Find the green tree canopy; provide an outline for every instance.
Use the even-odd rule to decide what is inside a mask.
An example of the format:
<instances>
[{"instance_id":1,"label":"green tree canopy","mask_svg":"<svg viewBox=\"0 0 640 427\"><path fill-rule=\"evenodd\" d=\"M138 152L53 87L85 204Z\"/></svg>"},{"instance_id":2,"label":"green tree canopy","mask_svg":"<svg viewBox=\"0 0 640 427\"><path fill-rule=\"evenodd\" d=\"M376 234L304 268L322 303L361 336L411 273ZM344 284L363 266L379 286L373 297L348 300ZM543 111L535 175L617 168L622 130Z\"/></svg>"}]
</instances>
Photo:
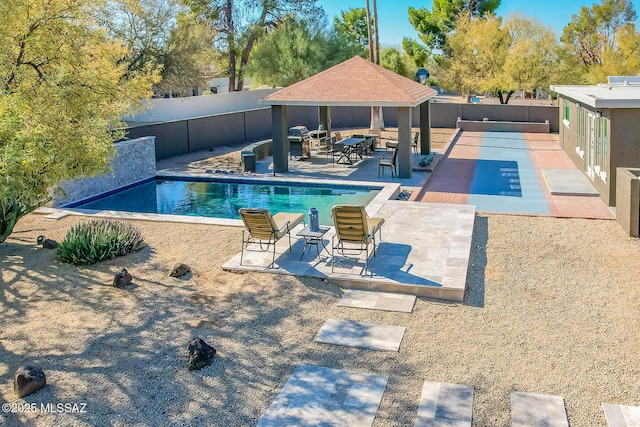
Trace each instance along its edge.
<instances>
[{"instance_id":1,"label":"green tree canopy","mask_svg":"<svg viewBox=\"0 0 640 427\"><path fill-rule=\"evenodd\" d=\"M532 91L539 88L546 88L551 84L567 84L580 82L580 71L571 55L559 45L551 28L544 26L534 19L515 14L504 21L490 14L483 18L472 16L467 13L460 17L449 40L450 55L442 60L439 72L442 82L450 89L459 90L467 94L474 92L482 93L489 92L497 94L502 103L508 103L511 94L518 90Z\"/></svg>"},{"instance_id":2,"label":"green tree canopy","mask_svg":"<svg viewBox=\"0 0 640 427\"><path fill-rule=\"evenodd\" d=\"M287 86L311 76L356 55L363 54L363 49L360 45L345 41L344 37L336 31L327 30L328 26L324 17L317 19L298 19L291 17L286 19L257 43L255 47L247 69L249 74L259 82L273 86Z\"/></svg>"},{"instance_id":3,"label":"green tree canopy","mask_svg":"<svg viewBox=\"0 0 640 427\"><path fill-rule=\"evenodd\" d=\"M454 33L449 37L450 55L442 61L443 68L442 79L443 84L448 88L461 90L465 94L497 90L502 91L508 89L502 80L502 69L504 59L507 55L510 43L509 34L501 28L501 19L493 15L489 15L485 18L474 17L469 13L464 13L456 22Z\"/></svg>"},{"instance_id":4,"label":"green tree canopy","mask_svg":"<svg viewBox=\"0 0 640 427\"><path fill-rule=\"evenodd\" d=\"M593 4L591 8L582 6L578 15L573 15L571 21L563 30L561 41L571 48L587 72L591 67L602 65L604 50L615 50L618 32L627 25L635 21L636 17L631 0L601 0L601 4Z\"/></svg>"},{"instance_id":5,"label":"green tree canopy","mask_svg":"<svg viewBox=\"0 0 640 427\"><path fill-rule=\"evenodd\" d=\"M509 35L510 44L508 54L505 59L501 80L505 89L512 90L522 90L533 93L536 89L546 90L550 84L578 84L582 82L581 72L575 59L566 48L559 45L555 33L551 27L543 25L536 19L519 14L515 14L504 20L503 28Z\"/></svg>"},{"instance_id":6,"label":"green tree canopy","mask_svg":"<svg viewBox=\"0 0 640 427\"><path fill-rule=\"evenodd\" d=\"M345 11L341 11L340 17L334 17L333 25L336 33L344 42L344 46L357 53L354 54L365 54L368 49L368 31L366 13L366 8L352 8Z\"/></svg>"},{"instance_id":7,"label":"green tree canopy","mask_svg":"<svg viewBox=\"0 0 640 427\"><path fill-rule=\"evenodd\" d=\"M273 86L287 86L311 76L337 63L343 57L335 55L340 52L330 35L325 33L322 28L327 27L314 21L301 20L290 18L280 24L277 28L261 39L255 46L248 68L248 73L259 82Z\"/></svg>"},{"instance_id":8,"label":"green tree canopy","mask_svg":"<svg viewBox=\"0 0 640 427\"><path fill-rule=\"evenodd\" d=\"M430 49L434 49L445 50L448 36L453 30L459 17L463 14L467 14L471 16L483 17L497 9L501 2L500 0L434 0L432 9L421 8L417 8L410 7L408 11L409 17L409 21L419 34L421 41Z\"/></svg>"},{"instance_id":9,"label":"green tree canopy","mask_svg":"<svg viewBox=\"0 0 640 427\"><path fill-rule=\"evenodd\" d=\"M269 30L276 27L288 17L315 17L322 11L315 4L317 0L270 0L266 1L248 0L185 0L193 12L207 21L216 33L214 45L224 59L226 74L229 79L229 91L242 91L248 62L255 45Z\"/></svg>"},{"instance_id":10,"label":"green tree canopy","mask_svg":"<svg viewBox=\"0 0 640 427\"><path fill-rule=\"evenodd\" d=\"M150 70L160 74L161 80L154 86L154 92L158 97L164 94L191 95L193 89L205 84L212 75L211 66L215 61L213 48L211 44L214 34L209 25L194 15L188 13L173 0L107 0L105 7L98 8L98 23L107 30L112 37L127 47L127 56L120 60L127 65L127 74Z\"/></svg>"},{"instance_id":11,"label":"green tree canopy","mask_svg":"<svg viewBox=\"0 0 640 427\"><path fill-rule=\"evenodd\" d=\"M20 217L49 201L49 191L63 180L105 171L113 151L113 141L124 133L118 130L121 116L133 112L143 98L148 98L155 77L136 71L129 71L125 64L116 65L128 53L126 47L109 39L96 25L91 11L96 1L62 0L48 0L35 2L27 0L5 0L0 3L0 178L0 242L5 240Z\"/></svg>"},{"instance_id":12,"label":"green tree canopy","mask_svg":"<svg viewBox=\"0 0 640 427\"><path fill-rule=\"evenodd\" d=\"M407 55L406 55L396 47L384 47L381 52L381 66L405 77L415 80L415 74L417 69Z\"/></svg>"},{"instance_id":13,"label":"green tree canopy","mask_svg":"<svg viewBox=\"0 0 640 427\"><path fill-rule=\"evenodd\" d=\"M636 15L631 0L601 0L600 4L593 4L591 8L582 7L578 15L573 15L571 21L563 30L561 40L575 55L582 67L587 81L594 84L607 81L607 75L637 75L640 71L638 56L639 52L640 36L635 25Z\"/></svg>"},{"instance_id":14,"label":"green tree canopy","mask_svg":"<svg viewBox=\"0 0 640 427\"><path fill-rule=\"evenodd\" d=\"M587 80L594 84L606 82L608 76L638 75L640 72L640 34L637 30L635 24L627 24L618 31L615 46L604 50L602 54L602 63L591 67L587 74Z\"/></svg>"}]
</instances>

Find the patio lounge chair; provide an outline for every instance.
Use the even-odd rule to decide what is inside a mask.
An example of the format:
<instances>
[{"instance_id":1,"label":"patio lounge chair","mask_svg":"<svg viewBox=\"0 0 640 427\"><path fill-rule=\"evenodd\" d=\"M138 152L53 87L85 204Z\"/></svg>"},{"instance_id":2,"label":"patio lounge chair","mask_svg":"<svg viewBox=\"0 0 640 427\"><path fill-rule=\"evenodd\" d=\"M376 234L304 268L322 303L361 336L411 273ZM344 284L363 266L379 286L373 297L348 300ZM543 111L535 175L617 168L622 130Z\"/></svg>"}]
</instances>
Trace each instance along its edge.
<instances>
[{"instance_id":1,"label":"patio lounge chair","mask_svg":"<svg viewBox=\"0 0 640 427\"><path fill-rule=\"evenodd\" d=\"M397 150L397 146L392 148L392 154L390 159L383 157L378 158L378 179L380 176L380 171L382 170L384 174L384 167L390 167L391 169L392 177L394 177L396 173L395 162L396 164ZM388 145L394 143L387 143Z\"/></svg>"},{"instance_id":2,"label":"patio lounge chair","mask_svg":"<svg viewBox=\"0 0 640 427\"><path fill-rule=\"evenodd\" d=\"M240 265L242 265L243 255L244 249L251 243L259 243L261 251L265 251L269 249L269 245L273 244L273 257L271 265L275 264L275 243L287 234L289 237L289 249L291 252L291 238L290 233L293 228L302 222L304 224L305 215L281 212L274 215L267 209L257 208L243 208L238 211L246 228L242 232L242 247ZM249 232L245 240L245 231ZM263 249L263 244L267 245Z\"/></svg>"},{"instance_id":3,"label":"patio lounge chair","mask_svg":"<svg viewBox=\"0 0 640 427\"><path fill-rule=\"evenodd\" d=\"M381 241L381 228L384 223L384 218L368 217L364 206L356 205L334 205L332 208L332 215L336 234L332 238L332 262L331 267L333 273L334 269L335 251L345 256L345 251L353 251L360 255L363 251L366 253L365 264L365 276L368 270L369 248L369 244L373 242L373 254L376 255L376 246L375 233L379 232L379 238ZM344 247L347 243L352 247Z\"/></svg>"}]
</instances>

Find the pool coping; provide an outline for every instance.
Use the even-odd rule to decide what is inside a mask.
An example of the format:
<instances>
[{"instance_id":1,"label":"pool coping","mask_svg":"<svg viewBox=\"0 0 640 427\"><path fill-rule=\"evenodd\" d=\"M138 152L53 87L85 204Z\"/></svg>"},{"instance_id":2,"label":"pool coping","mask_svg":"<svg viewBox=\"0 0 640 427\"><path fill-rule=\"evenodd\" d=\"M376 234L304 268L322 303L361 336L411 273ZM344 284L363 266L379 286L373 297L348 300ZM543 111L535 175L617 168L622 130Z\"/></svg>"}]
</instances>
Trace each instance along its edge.
<instances>
[{"instance_id":1,"label":"pool coping","mask_svg":"<svg viewBox=\"0 0 640 427\"><path fill-rule=\"evenodd\" d=\"M268 178L260 176L234 174L186 173L156 171L155 178L192 178L215 181L247 181L247 183L286 183L328 185L340 185L362 187L376 187L382 189L366 207L367 213L371 216L375 215L386 201L395 199L399 195L402 184L382 182L315 179L289 178L280 176ZM108 210L98 210L64 207L40 207L33 212L44 215L43 219L58 220L70 215L87 216L101 218L106 218L166 222L207 224L212 225L243 227L242 219L213 218L211 217L129 212ZM140 181L127 186L128 187L144 182Z\"/></svg>"}]
</instances>

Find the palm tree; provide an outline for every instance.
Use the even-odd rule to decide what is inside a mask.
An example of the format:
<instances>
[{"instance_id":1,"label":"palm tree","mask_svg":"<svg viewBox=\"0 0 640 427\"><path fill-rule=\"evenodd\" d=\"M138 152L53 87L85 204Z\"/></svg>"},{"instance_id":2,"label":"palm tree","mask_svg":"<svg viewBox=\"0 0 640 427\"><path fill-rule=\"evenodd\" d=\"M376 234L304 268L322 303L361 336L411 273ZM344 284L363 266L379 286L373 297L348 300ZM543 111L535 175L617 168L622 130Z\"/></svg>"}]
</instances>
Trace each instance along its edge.
<instances>
[{"instance_id":1,"label":"palm tree","mask_svg":"<svg viewBox=\"0 0 640 427\"><path fill-rule=\"evenodd\" d=\"M373 41L371 24L371 20L370 7L369 0L366 0L366 13L367 27L368 43L369 59L371 62L375 62L374 59Z\"/></svg>"},{"instance_id":2,"label":"palm tree","mask_svg":"<svg viewBox=\"0 0 640 427\"><path fill-rule=\"evenodd\" d=\"M369 31L369 44L370 60L380 66L380 54L379 37L378 24L377 5L377 1L373 0L373 32L375 36L375 53L372 45L371 28L371 21L369 18L369 13L367 13L367 18ZM370 129L384 129L384 124L383 111L381 107L372 107ZM369 11L369 1L367 0L367 11Z\"/></svg>"}]
</instances>

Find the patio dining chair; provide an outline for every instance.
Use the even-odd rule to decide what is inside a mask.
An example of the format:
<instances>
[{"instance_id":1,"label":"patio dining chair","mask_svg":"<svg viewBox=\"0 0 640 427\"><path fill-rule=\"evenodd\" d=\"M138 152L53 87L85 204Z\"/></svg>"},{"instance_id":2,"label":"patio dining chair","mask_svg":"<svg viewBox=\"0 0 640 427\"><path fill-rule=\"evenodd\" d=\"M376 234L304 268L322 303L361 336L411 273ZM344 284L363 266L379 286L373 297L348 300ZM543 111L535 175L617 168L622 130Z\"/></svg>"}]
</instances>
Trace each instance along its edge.
<instances>
[{"instance_id":1,"label":"patio dining chair","mask_svg":"<svg viewBox=\"0 0 640 427\"><path fill-rule=\"evenodd\" d=\"M365 262L365 276L368 270L369 250L369 245L373 242L373 255L376 256L376 244L375 233L378 232L381 241L381 228L384 223L384 218L368 217L364 206L348 204L342 205L334 205L332 208L332 215L336 234L332 238L332 262L331 267L333 273L335 261L335 251L344 256L346 252L355 253L359 256L364 251L366 255Z\"/></svg>"},{"instance_id":2,"label":"patio dining chair","mask_svg":"<svg viewBox=\"0 0 640 427\"><path fill-rule=\"evenodd\" d=\"M420 132L416 132L414 136L414 138L412 142L412 148L415 154L418 155L418 145L420 141L419 136L420 138Z\"/></svg>"},{"instance_id":3,"label":"patio dining chair","mask_svg":"<svg viewBox=\"0 0 640 427\"><path fill-rule=\"evenodd\" d=\"M336 162L335 156L337 155L338 157L338 162L340 158L340 157L344 155L344 150L345 148L343 143L339 142L335 142L333 143L332 156L332 163L335 164Z\"/></svg>"},{"instance_id":4,"label":"patio dining chair","mask_svg":"<svg viewBox=\"0 0 640 427\"><path fill-rule=\"evenodd\" d=\"M392 176L392 178L396 175L396 168L395 166L397 154L397 145L392 148L392 153L390 159L383 157L378 158L378 179L380 176L381 169L384 174L384 167L390 167ZM392 144L391 142L387 144Z\"/></svg>"},{"instance_id":5,"label":"patio dining chair","mask_svg":"<svg viewBox=\"0 0 640 427\"><path fill-rule=\"evenodd\" d=\"M269 250L270 245L273 245L273 257L271 267L275 262L275 245L277 241L287 235L289 239L289 249L291 252L291 237L290 233L293 228L302 222L304 224L305 214L300 214L280 212L273 215L268 209L258 208L240 208L239 213L244 224L245 228L242 232L242 248L241 252L240 265L242 265L244 251L250 243L259 243L261 252ZM248 233L245 239L245 231Z\"/></svg>"},{"instance_id":6,"label":"patio dining chair","mask_svg":"<svg viewBox=\"0 0 640 427\"><path fill-rule=\"evenodd\" d=\"M332 137L325 139L324 144L318 148L318 153L325 153L326 155L327 162L328 164L329 155L331 155L332 159L332 163L333 163L335 152L336 138L337 137L333 136Z\"/></svg>"}]
</instances>

